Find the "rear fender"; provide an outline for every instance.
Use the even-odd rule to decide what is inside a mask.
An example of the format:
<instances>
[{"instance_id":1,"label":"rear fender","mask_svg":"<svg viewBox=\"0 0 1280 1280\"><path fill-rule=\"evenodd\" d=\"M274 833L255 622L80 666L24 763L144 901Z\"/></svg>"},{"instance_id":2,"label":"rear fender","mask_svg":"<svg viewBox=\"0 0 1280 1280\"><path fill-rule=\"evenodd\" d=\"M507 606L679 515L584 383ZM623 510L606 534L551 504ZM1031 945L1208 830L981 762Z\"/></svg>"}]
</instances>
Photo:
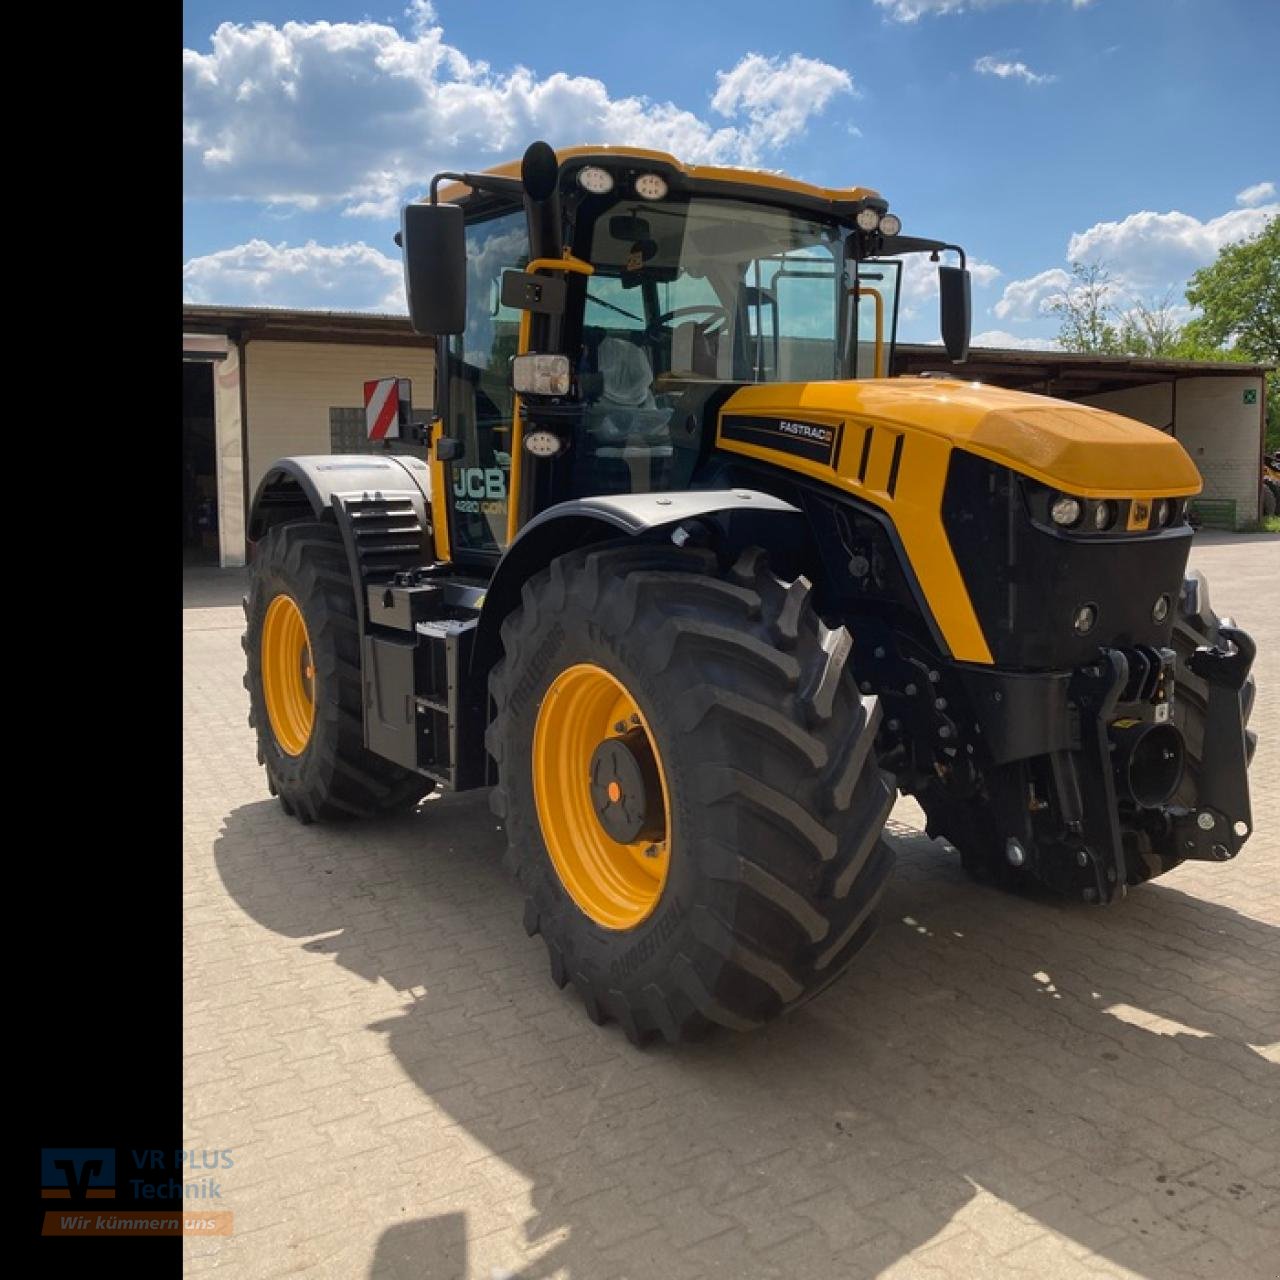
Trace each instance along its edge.
<instances>
[{"instance_id":1,"label":"rear fender","mask_svg":"<svg viewBox=\"0 0 1280 1280\"><path fill-rule=\"evenodd\" d=\"M429 514L430 492L429 472L425 462L417 458L390 454L382 455L315 455L286 457L273 462L259 483L250 508L247 539L257 544L274 525L312 519L333 519L334 496L354 492L408 492L425 525Z\"/></svg>"}]
</instances>

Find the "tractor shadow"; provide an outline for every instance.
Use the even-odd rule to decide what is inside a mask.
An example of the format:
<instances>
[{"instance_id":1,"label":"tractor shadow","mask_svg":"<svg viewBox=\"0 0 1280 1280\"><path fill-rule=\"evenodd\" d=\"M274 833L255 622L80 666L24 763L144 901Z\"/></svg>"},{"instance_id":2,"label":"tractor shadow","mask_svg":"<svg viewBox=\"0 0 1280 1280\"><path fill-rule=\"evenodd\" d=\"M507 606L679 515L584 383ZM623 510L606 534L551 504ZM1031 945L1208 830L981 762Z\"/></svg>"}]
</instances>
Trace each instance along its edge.
<instances>
[{"instance_id":1,"label":"tractor shadow","mask_svg":"<svg viewBox=\"0 0 1280 1280\"><path fill-rule=\"evenodd\" d=\"M482 792L427 801L414 816L361 827L298 827L267 800L232 811L214 850L225 888L255 921L369 981L384 980L406 994L406 1011L375 1026L418 1089L529 1184L532 1214L518 1227L528 1260L517 1275L875 1275L924 1244L966 1230L981 1249L968 1273L981 1274L985 1258L1022 1246L1017 1265L1041 1272L1064 1249L1093 1252L1146 1276L1249 1274L1275 1231L1280 930L1177 889L1182 870L1106 910L972 885L953 860L909 825L889 823L899 862L879 934L845 979L789 1018L749 1037L724 1033L690 1046L632 1049L618 1027L589 1024L574 993L552 986L541 941L524 937L519 896L498 863L503 839ZM460 1214L445 1212L387 1228L372 1262L372 1276L461 1277L478 1273Z\"/></svg>"}]
</instances>

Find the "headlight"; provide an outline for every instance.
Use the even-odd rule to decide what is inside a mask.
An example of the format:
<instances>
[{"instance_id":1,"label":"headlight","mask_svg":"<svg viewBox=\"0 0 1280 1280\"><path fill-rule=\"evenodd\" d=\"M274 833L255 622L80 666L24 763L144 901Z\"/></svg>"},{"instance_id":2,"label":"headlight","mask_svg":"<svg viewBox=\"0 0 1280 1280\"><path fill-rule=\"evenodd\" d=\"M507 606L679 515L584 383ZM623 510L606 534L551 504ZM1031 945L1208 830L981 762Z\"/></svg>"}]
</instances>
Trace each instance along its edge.
<instances>
[{"instance_id":1,"label":"headlight","mask_svg":"<svg viewBox=\"0 0 1280 1280\"><path fill-rule=\"evenodd\" d=\"M1159 501L1155 509L1155 522L1158 527L1166 527L1172 523L1176 510L1176 503L1171 499L1166 498Z\"/></svg>"},{"instance_id":2,"label":"headlight","mask_svg":"<svg viewBox=\"0 0 1280 1280\"><path fill-rule=\"evenodd\" d=\"M1116 514L1115 504L1109 500L1103 500L1098 503L1094 512L1094 526L1100 532L1109 529L1114 522Z\"/></svg>"},{"instance_id":3,"label":"headlight","mask_svg":"<svg viewBox=\"0 0 1280 1280\"><path fill-rule=\"evenodd\" d=\"M517 394L543 396L565 396L570 392L571 376L570 363L567 356L529 353L511 357L511 380L513 389Z\"/></svg>"},{"instance_id":4,"label":"headlight","mask_svg":"<svg viewBox=\"0 0 1280 1280\"><path fill-rule=\"evenodd\" d=\"M887 213L880 219L880 229L883 234L890 237L897 236L901 230L901 222L899 217L892 213Z\"/></svg>"},{"instance_id":5,"label":"headlight","mask_svg":"<svg viewBox=\"0 0 1280 1280\"><path fill-rule=\"evenodd\" d=\"M557 456L562 450L561 440L552 432L545 430L535 430L526 435L523 442L527 452L536 457L543 458L549 458Z\"/></svg>"},{"instance_id":6,"label":"headlight","mask_svg":"<svg viewBox=\"0 0 1280 1280\"><path fill-rule=\"evenodd\" d=\"M864 232L872 232L881 224L881 214L876 209L869 207L863 207L855 216L856 225Z\"/></svg>"},{"instance_id":7,"label":"headlight","mask_svg":"<svg viewBox=\"0 0 1280 1280\"><path fill-rule=\"evenodd\" d=\"M1072 496L1063 494L1056 497L1052 502L1050 509L1051 518L1055 524L1064 527L1070 527L1079 523L1083 510L1081 502Z\"/></svg>"},{"instance_id":8,"label":"headlight","mask_svg":"<svg viewBox=\"0 0 1280 1280\"><path fill-rule=\"evenodd\" d=\"M611 191L614 186L614 178L608 170L598 166L586 166L578 171L577 178L578 184L590 194L603 195Z\"/></svg>"},{"instance_id":9,"label":"headlight","mask_svg":"<svg viewBox=\"0 0 1280 1280\"><path fill-rule=\"evenodd\" d=\"M641 198L652 201L661 200L668 194L668 184L660 175L653 173L640 174L635 180L634 185L635 193Z\"/></svg>"},{"instance_id":10,"label":"headlight","mask_svg":"<svg viewBox=\"0 0 1280 1280\"><path fill-rule=\"evenodd\" d=\"M1098 611L1096 605L1089 603L1079 606L1074 615L1073 626L1077 634L1084 635L1089 633L1093 628L1097 620Z\"/></svg>"}]
</instances>

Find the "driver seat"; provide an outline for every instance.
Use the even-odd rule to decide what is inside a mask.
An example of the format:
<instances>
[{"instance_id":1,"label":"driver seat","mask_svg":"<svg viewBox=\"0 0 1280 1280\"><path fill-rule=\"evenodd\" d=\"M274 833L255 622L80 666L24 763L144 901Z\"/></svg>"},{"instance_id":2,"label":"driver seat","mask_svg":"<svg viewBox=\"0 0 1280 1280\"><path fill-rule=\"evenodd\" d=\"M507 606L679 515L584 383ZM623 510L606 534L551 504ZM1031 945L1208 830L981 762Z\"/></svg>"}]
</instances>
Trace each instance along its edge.
<instances>
[{"instance_id":1,"label":"driver seat","mask_svg":"<svg viewBox=\"0 0 1280 1280\"><path fill-rule=\"evenodd\" d=\"M601 456L624 456L627 450L669 446L670 435L667 424L672 412L671 408L658 408L653 389L654 373L648 356L642 347L611 335L601 341L598 351L601 391L587 413L588 430L595 436Z\"/></svg>"},{"instance_id":2,"label":"driver seat","mask_svg":"<svg viewBox=\"0 0 1280 1280\"><path fill-rule=\"evenodd\" d=\"M648 355L642 348L630 342L610 336L599 342L598 361L603 383L599 399L599 404L628 408L655 408L655 400L652 389L653 371Z\"/></svg>"},{"instance_id":3,"label":"driver seat","mask_svg":"<svg viewBox=\"0 0 1280 1280\"><path fill-rule=\"evenodd\" d=\"M670 372L675 375L695 376L713 379L718 376L718 336L707 335L697 321L689 320L677 324L672 332L670 363Z\"/></svg>"}]
</instances>

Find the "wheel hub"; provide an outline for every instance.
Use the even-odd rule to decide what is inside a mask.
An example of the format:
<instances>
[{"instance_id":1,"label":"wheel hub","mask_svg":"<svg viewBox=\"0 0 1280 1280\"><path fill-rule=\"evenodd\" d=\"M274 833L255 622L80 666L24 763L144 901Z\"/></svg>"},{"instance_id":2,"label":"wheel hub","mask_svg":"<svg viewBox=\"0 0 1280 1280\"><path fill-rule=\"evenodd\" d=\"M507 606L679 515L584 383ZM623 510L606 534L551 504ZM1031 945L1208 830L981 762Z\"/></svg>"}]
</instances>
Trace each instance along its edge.
<instances>
[{"instance_id":1,"label":"wheel hub","mask_svg":"<svg viewBox=\"0 0 1280 1280\"><path fill-rule=\"evenodd\" d=\"M662 838L665 823L661 802L661 786L648 737L642 729L636 728L619 737L606 738L595 748L590 765L590 789L592 804L599 822L608 836L619 843L628 844L641 839L652 842Z\"/></svg>"},{"instance_id":2,"label":"wheel hub","mask_svg":"<svg viewBox=\"0 0 1280 1280\"><path fill-rule=\"evenodd\" d=\"M273 734L282 751L291 756L301 756L310 741L315 715L315 668L309 635L303 615L296 601L284 593L275 596L268 606L262 625L260 654L263 694Z\"/></svg>"}]
</instances>

